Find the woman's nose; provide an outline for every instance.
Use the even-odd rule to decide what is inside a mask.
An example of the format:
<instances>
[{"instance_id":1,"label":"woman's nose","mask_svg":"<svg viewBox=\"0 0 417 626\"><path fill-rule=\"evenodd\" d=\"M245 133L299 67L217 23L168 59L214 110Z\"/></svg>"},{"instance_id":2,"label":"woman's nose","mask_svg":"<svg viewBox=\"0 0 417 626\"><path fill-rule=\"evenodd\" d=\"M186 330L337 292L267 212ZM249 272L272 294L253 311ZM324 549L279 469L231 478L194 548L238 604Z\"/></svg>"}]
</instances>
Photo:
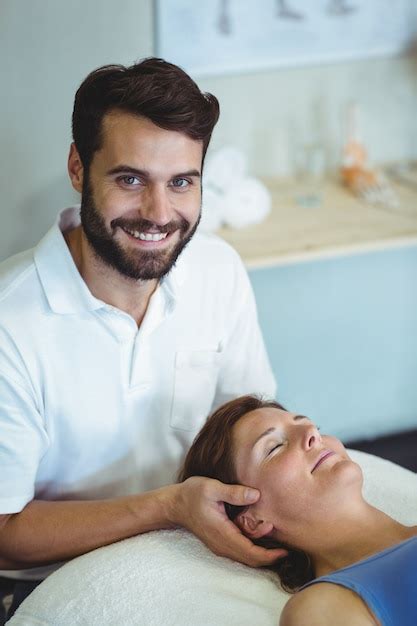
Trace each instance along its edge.
<instances>
[{"instance_id":1,"label":"woman's nose","mask_svg":"<svg viewBox=\"0 0 417 626\"><path fill-rule=\"evenodd\" d=\"M321 437L319 432L317 428L313 424L309 424L306 428L303 438L303 444L305 449L310 449L314 447L321 442Z\"/></svg>"}]
</instances>

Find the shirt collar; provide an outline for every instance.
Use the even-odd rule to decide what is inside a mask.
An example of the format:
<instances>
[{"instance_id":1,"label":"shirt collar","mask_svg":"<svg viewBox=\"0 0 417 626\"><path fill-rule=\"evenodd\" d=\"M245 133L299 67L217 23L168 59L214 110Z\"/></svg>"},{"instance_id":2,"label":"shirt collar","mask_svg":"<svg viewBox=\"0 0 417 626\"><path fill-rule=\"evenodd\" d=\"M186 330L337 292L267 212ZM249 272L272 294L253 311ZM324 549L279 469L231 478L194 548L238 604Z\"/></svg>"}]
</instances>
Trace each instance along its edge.
<instances>
[{"instance_id":1,"label":"shirt collar","mask_svg":"<svg viewBox=\"0 0 417 626\"><path fill-rule=\"evenodd\" d=\"M66 208L60 213L54 225L34 249L34 259L38 274L50 307L55 313L64 314L72 314L96 310L106 306L104 302L94 297L79 273L65 240L63 232L76 227L80 224L79 211L79 206ZM171 312L174 308L186 276L186 268L189 249L193 242L190 242L187 247L181 254L174 267L161 281L160 287L163 293L167 309Z\"/></svg>"},{"instance_id":2,"label":"shirt collar","mask_svg":"<svg viewBox=\"0 0 417 626\"><path fill-rule=\"evenodd\" d=\"M104 303L93 296L78 271L64 238L63 232L79 225L78 207L72 207L61 211L55 224L48 232L34 249L34 259L38 274L50 307L54 312L62 314L71 314L95 310L103 307Z\"/></svg>"}]
</instances>

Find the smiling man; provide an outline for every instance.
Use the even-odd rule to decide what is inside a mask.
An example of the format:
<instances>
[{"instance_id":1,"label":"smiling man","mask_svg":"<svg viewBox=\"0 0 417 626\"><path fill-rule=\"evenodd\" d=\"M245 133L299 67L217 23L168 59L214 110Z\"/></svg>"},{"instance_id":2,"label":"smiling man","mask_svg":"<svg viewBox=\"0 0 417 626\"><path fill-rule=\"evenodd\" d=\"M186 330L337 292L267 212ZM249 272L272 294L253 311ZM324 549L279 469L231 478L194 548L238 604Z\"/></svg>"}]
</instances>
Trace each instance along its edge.
<instances>
[{"instance_id":1,"label":"smiling man","mask_svg":"<svg viewBox=\"0 0 417 626\"><path fill-rule=\"evenodd\" d=\"M55 225L34 249L18 255L0 265L0 568L0 596L15 595L8 617L33 587L62 561L118 540L155 529L185 526L217 553L254 565L270 564L279 554L251 544L226 518L223 502L241 506L258 498L260 493L201 477L175 485L176 473L191 443L210 411L230 398L252 392L274 395L275 386L258 325L255 303L247 276L236 253L218 238L195 234L201 214L203 160L219 113L218 102L212 94L204 94L182 69L154 57L129 67L107 65L89 74L76 93L73 116L73 138L67 167L73 187L81 194L81 207L62 210Z\"/></svg>"}]
</instances>

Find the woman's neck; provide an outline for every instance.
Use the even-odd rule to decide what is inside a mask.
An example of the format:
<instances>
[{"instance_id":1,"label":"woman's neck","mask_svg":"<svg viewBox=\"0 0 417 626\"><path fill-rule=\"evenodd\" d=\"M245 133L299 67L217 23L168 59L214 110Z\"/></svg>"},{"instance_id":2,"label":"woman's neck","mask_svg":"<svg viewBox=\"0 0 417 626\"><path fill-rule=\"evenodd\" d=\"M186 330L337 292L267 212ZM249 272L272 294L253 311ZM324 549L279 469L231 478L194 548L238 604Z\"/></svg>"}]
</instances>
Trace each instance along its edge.
<instances>
[{"instance_id":1,"label":"woman's neck","mask_svg":"<svg viewBox=\"0 0 417 626\"><path fill-rule=\"evenodd\" d=\"M359 510L352 511L352 515L345 515L339 520L332 520L332 528L322 529L314 543L314 547L306 550L311 558L316 577L324 575L341 568L345 567L401 542L417 534L417 526L411 527L404 526L381 511L364 502Z\"/></svg>"}]
</instances>

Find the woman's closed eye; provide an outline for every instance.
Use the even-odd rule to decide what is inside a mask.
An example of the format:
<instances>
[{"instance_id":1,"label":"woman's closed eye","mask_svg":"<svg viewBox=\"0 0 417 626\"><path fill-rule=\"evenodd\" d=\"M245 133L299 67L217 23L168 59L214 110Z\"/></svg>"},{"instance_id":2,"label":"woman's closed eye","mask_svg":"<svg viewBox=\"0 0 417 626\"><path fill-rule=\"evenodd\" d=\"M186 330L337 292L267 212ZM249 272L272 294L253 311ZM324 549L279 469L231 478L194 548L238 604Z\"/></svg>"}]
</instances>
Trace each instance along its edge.
<instances>
[{"instance_id":1,"label":"woman's closed eye","mask_svg":"<svg viewBox=\"0 0 417 626\"><path fill-rule=\"evenodd\" d=\"M283 443L277 443L268 451L266 456L272 455L271 454L272 452L281 447L282 447Z\"/></svg>"}]
</instances>

